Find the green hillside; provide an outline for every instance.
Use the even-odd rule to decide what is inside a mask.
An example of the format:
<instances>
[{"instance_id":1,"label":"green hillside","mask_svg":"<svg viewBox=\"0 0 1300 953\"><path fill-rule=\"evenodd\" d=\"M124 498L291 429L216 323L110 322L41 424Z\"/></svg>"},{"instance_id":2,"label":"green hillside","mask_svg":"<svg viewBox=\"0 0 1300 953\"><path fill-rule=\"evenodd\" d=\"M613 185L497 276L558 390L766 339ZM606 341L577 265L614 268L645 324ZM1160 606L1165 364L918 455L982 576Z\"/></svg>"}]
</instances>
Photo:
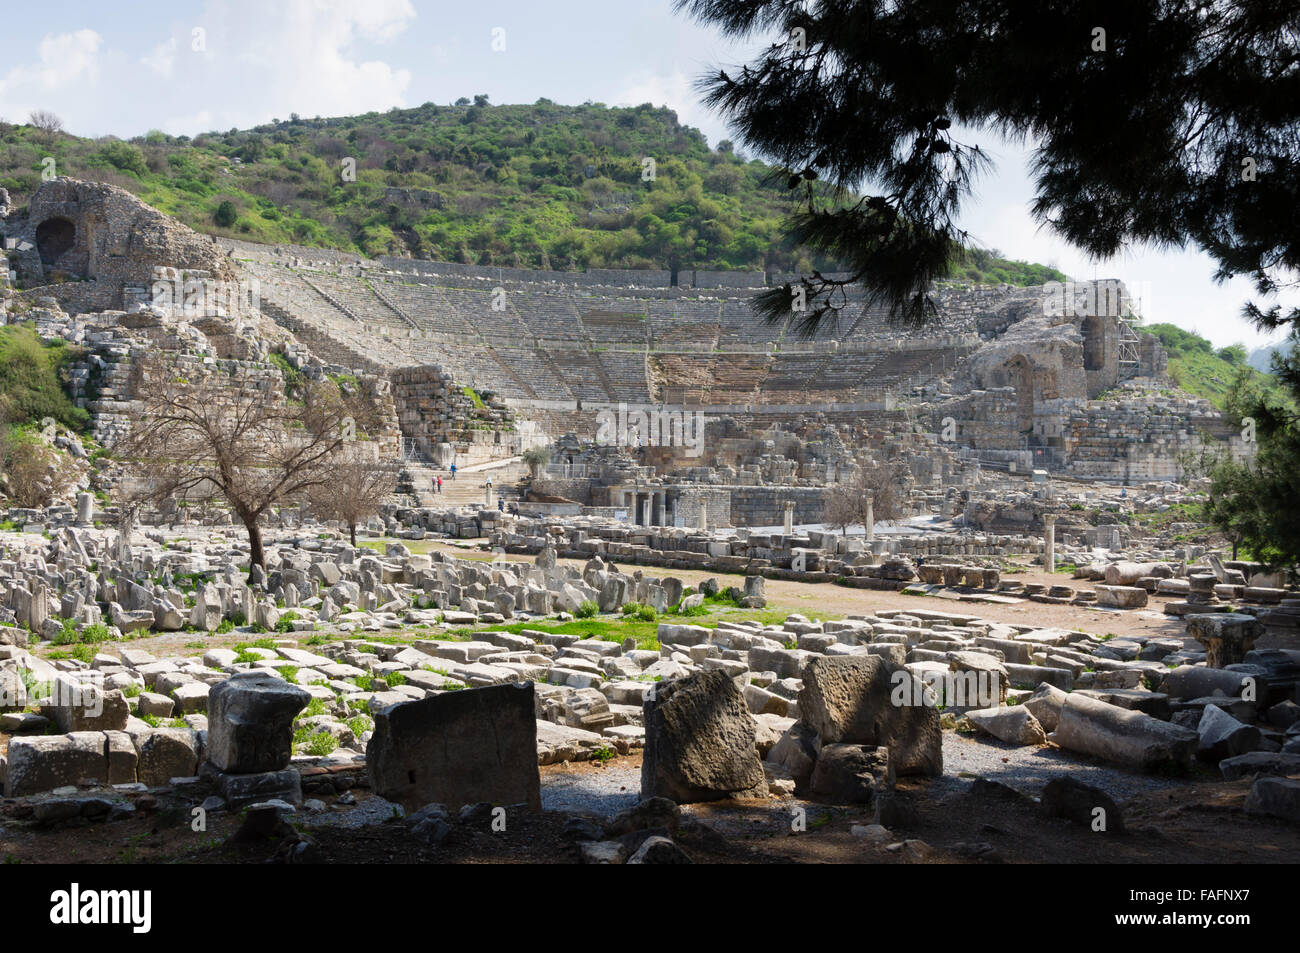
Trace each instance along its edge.
<instances>
[{"instance_id":1,"label":"green hillside","mask_svg":"<svg viewBox=\"0 0 1300 953\"><path fill-rule=\"evenodd\" d=\"M86 139L0 122L0 182L20 204L41 182L42 159L52 156L59 174L114 183L202 232L268 243L289 243L430 259L565 270L590 267L808 270L837 268L784 240L782 224L792 205L786 182L757 160L744 161L725 140L712 150L698 130L680 125L670 109L651 107L562 106L543 99L532 105L495 106L480 97L451 106L434 105L337 119L291 118L253 129L175 138L157 131L131 141ZM1006 261L989 252L975 252L952 270L954 280L1034 284L1066 277L1046 266ZM355 181L343 181L345 161L355 160Z\"/></svg>"},{"instance_id":2,"label":"green hillside","mask_svg":"<svg viewBox=\"0 0 1300 953\"><path fill-rule=\"evenodd\" d=\"M1275 379L1251 367L1247 362L1248 352L1242 344L1216 349L1209 340L1171 324L1155 324L1141 328L1158 338L1168 353L1170 378L1184 391L1210 401L1220 409L1226 409L1228 397L1238 379L1244 377L1244 382L1268 389L1278 386Z\"/></svg>"}]
</instances>

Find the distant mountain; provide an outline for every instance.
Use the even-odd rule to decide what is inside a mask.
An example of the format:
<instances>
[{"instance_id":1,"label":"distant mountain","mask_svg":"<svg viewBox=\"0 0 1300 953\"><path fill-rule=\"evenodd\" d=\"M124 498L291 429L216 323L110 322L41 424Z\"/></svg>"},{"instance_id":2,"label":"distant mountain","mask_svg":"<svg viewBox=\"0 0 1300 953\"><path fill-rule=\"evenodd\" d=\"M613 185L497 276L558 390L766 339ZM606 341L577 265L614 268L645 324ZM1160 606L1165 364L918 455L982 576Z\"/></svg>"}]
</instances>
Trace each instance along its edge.
<instances>
[{"instance_id":1,"label":"distant mountain","mask_svg":"<svg viewBox=\"0 0 1300 953\"><path fill-rule=\"evenodd\" d=\"M363 253L558 270L594 267L836 271L840 266L786 240L781 226L792 206L787 180L760 161L742 159L726 140L711 149L700 131L680 124L671 109L651 107L562 106L541 98L533 105L490 105L482 95L450 106L427 105L353 117L278 120L256 128L175 138L156 131L133 140L86 139L0 122L0 183L21 203L40 184L43 157L54 156L59 174L117 184L199 231L264 243L294 243ZM953 267L952 279L984 283L1035 284L1067 277L1048 266L1006 260L981 250Z\"/></svg>"},{"instance_id":2,"label":"distant mountain","mask_svg":"<svg viewBox=\"0 0 1300 953\"><path fill-rule=\"evenodd\" d=\"M1248 359L1250 366L1260 371L1267 373L1271 372L1271 361L1273 354L1281 352L1284 356L1294 347L1288 339L1272 344L1259 347L1250 352Z\"/></svg>"}]
</instances>

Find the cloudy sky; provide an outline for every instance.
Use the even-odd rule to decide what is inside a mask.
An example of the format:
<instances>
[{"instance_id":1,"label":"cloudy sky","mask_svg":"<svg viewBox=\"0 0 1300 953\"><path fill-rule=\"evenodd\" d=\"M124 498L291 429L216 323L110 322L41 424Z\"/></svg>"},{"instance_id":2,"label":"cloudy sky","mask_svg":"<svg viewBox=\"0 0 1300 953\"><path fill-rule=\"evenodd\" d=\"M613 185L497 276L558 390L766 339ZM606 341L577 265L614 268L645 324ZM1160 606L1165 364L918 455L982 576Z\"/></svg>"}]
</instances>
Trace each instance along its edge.
<instances>
[{"instance_id":1,"label":"cloudy sky","mask_svg":"<svg viewBox=\"0 0 1300 953\"><path fill-rule=\"evenodd\" d=\"M672 12L669 0L511 0L133 0L99 3L46 0L40 3L8 4L4 14L7 56L0 70L0 117L22 121L33 108L53 109L76 135L132 137L157 127L175 135L246 127L291 114L335 116L487 93L493 103L530 103L542 97L570 105L590 100L611 105L666 104L714 142L729 135L724 122L698 105L691 81L716 65L744 62L749 51ZM1053 264L1076 278L1120 278L1129 284L1149 322L1169 321L1204 334L1220 346L1240 340L1253 347L1266 341L1237 315L1254 290L1245 279L1215 286L1210 259L1195 251L1160 252L1139 248L1110 261L1094 262L1037 226L1026 211L1032 193L1026 173L1028 155L1020 145L988 144L998 165L980 181L963 223L980 243L1011 257Z\"/></svg>"}]
</instances>

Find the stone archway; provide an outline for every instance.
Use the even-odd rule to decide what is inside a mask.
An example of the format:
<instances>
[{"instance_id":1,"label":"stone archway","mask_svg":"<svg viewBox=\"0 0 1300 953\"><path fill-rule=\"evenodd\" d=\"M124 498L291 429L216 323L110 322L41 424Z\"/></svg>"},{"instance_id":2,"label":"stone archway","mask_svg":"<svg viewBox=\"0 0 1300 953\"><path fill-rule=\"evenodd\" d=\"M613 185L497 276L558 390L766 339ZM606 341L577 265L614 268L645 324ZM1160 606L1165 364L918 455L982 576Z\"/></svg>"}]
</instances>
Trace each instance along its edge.
<instances>
[{"instance_id":1,"label":"stone archway","mask_svg":"<svg viewBox=\"0 0 1300 953\"><path fill-rule=\"evenodd\" d=\"M74 247L76 240L76 226L69 219L61 217L53 217L42 222L36 229L36 244L42 264L48 267L56 264L61 257Z\"/></svg>"},{"instance_id":2,"label":"stone archway","mask_svg":"<svg viewBox=\"0 0 1300 953\"><path fill-rule=\"evenodd\" d=\"M1034 418L1034 376L1032 367L1025 355L1016 355L1002 366L1000 375L1008 386L1014 387L1016 394L1016 417L1017 429L1021 432L1032 431Z\"/></svg>"}]
</instances>

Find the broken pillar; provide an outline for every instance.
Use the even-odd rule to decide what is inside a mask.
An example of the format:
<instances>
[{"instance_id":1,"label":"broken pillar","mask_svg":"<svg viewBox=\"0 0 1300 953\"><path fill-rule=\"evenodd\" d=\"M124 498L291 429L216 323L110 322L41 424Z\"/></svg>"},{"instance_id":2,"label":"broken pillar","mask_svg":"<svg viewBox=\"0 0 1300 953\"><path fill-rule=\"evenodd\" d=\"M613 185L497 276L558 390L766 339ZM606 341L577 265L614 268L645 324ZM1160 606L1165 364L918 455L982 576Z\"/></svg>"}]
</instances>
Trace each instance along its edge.
<instances>
[{"instance_id":1,"label":"broken pillar","mask_svg":"<svg viewBox=\"0 0 1300 953\"><path fill-rule=\"evenodd\" d=\"M1057 518L1055 514L1043 514L1044 526L1044 563L1045 571L1050 573L1055 571L1055 523Z\"/></svg>"},{"instance_id":2,"label":"broken pillar","mask_svg":"<svg viewBox=\"0 0 1300 953\"><path fill-rule=\"evenodd\" d=\"M1235 613L1191 614L1185 617L1188 634L1206 647L1206 666L1221 669L1230 664L1244 663L1246 654L1252 649L1262 630L1262 624L1253 616Z\"/></svg>"}]
</instances>

